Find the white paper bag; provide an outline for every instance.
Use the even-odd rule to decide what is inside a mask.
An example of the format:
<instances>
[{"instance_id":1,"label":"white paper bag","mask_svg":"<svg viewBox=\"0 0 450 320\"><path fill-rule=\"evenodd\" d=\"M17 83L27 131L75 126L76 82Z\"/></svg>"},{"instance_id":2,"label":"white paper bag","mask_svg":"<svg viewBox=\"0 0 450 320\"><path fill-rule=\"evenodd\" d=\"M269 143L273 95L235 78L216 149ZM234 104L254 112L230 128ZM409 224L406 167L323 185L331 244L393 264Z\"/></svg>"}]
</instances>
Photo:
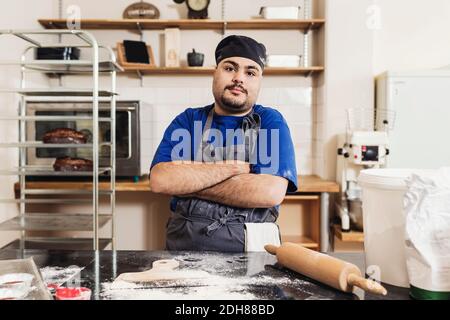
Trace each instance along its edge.
<instances>
[{"instance_id":1,"label":"white paper bag","mask_svg":"<svg viewBox=\"0 0 450 320\"><path fill-rule=\"evenodd\" d=\"M404 200L404 210L406 217L406 255L408 274L411 287L410 291L412 296L419 299L450 299L450 166L430 173L414 173L407 181L408 188Z\"/></svg>"}]
</instances>

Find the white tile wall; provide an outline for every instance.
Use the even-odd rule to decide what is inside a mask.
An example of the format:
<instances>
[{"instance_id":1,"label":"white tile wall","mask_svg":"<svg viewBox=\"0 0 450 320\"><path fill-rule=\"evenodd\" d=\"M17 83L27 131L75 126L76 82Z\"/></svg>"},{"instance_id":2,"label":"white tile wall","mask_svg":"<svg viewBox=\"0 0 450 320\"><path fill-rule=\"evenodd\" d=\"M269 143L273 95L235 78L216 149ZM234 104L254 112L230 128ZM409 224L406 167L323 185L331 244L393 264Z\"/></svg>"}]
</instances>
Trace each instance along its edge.
<instances>
[{"instance_id":1,"label":"white tile wall","mask_svg":"<svg viewBox=\"0 0 450 320\"><path fill-rule=\"evenodd\" d=\"M271 87L265 88L263 87L260 92L258 98L257 103L263 105L273 107L271 106L275 106L279 105L279 88L275 88Z\"/></svg>"},{"instance_id":2,"label":"white tile wall","mask_svg":"<svg viewBox=\"0 0 450 320\"><path fill-rule=\"evenodd\" d=\"M278 103L281 105L304 105L309 106L312 102L312 92L311 88L293 87L288 87L280 89L279 93Z\"/></svg>"}]
</instances>

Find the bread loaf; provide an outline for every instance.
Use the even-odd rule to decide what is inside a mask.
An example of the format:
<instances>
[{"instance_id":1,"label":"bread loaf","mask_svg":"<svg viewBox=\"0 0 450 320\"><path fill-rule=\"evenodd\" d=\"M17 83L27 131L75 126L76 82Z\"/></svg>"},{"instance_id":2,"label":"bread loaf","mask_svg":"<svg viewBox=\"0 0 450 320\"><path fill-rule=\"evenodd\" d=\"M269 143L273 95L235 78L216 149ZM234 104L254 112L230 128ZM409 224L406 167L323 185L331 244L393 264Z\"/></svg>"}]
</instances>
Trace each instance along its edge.
<instances>
[{"instance_id":1,"label":"bread loaf","mask_svg":"<svg viewBox=\"0 0 450 320\"><path fill-rule=\"evenodd\" d=\"M67 128L58 128L47 132L43 138L43 143L50 143L73 144L84 144L87 140L84 134L80 132L73 129Z\"/></svg>"},{"instance_id":2,"label":"bread loaf","mask_svg":"<svg viewBox=\"0 0 450 320\"><path fill-rule=\"evenodd\" d=\"M54 164L53 165L54 170L57 171L92 171L93 167L93 164L91 160L84 159L80 158L62 157L61 158L57 158Z\"/></svg>"}]
</instances>

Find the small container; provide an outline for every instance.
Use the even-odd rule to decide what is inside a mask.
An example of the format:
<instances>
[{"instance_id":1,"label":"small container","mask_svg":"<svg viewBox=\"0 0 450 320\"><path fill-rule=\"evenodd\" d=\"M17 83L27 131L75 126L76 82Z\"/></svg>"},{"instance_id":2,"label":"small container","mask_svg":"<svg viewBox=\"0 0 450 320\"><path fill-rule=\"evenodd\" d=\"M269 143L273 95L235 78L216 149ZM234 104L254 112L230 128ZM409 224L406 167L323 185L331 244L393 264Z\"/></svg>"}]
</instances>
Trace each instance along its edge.
<instances>
[{"instance_id":1,"label":"small container","mask_svg":"<svg viewBox=\"0 0 450 320\"><path fill-rule=\"evenodd\" d=\"M268 67L300 67L301 57L300 55L268 55L266 65Z\"/></svg>"},{"instance_id":2,"label":"small container","mask_svg":"<svg viewBox=\"0 0 450 320\"><path fill-rule=\"evenodd\" d=\"M91 296L91 291L89 288L83 287L60 287L56 289L55 296L57 300L90 300Z\"/></svg>"},{"instance_id":3,"label":"small container","mask_svg":"<svg viewBox=\"0 0 450 320\"><path fill-rule=\"evenodd\" d=\"M196 52L195 49L192 49L192 52L188 53L187 56L188 66L202 66L204 61L204 54L202 53Z\"/></svg>"},{"instance_id":4,"label":"small container","mask_svg":"<svg viewBox=\"0 0 450 320\"><path fill-rule=\"evenodd\" d=\"M49 283L51 284L47 284L47 288L49 292L53 295L55 294L57 289L59 286L60 285L53 283Z\"/></svg>"},{"instance_id":5,"label":"small container","mask_svg":"<svg viewBox=\"0 0 450 320\"><path fill-rule=\"evenodd\" d=\"M265 19L298 19L300 10L301 7L297 6L268 6L266 7L261 7L260 11L260 15Z\"/></svg>"},{"instance_id":6,"label":"small container","mask_svg":"<svg viewBox=\"0 0 450 320\"><path fill-rule=\"evenodd\" d=\"M42 48L35 48L35 59L40 60L79 60L80 56L80 49L75 47L53 47L49 48L44 47Z\"/></svg>"}]
</instances>

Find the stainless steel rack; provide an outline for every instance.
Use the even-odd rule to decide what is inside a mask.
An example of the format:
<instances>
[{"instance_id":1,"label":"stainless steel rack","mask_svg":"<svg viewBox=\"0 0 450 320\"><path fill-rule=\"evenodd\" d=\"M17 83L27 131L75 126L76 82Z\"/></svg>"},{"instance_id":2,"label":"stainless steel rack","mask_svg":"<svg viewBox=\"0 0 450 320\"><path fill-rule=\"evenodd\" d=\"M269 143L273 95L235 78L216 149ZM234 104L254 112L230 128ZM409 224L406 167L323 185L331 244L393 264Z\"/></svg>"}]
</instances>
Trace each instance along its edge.
<instances>
[{"instance_id":1,"label":"stainless steel rack","mask_svg":"<svg viewBox=\"0 0 450 320\"><path fill-rule=\"evenodd\" d=\"M91 249L98 250L110 245L115 251L115 204L116 122L116 72L123 70L116 62L115 53L108 47L99 46L95 38L91 33L81 30L0 30L0 36L10 36L19 38L31 44L27 47L18 61L0 61L0 66L16 66L20 68L20 88L0 89L0 94L14 93L20 96L18 116L0 117L0 121L18 121L19 129L19 137L17 142L0 142L0 148L17 148L19 152L19 162L17 167L8 169L0 168L0 175L18 175L20 188L19 195L13 199L0 199L4 203L17 203L19 207L19 215L0 224L0 230L15 230L21 232L21 238L7 247L23 249L30 245L43 248L47 245L65 248L77 248L77 245L89 250L87 245L91 240L92 245ZM48 144L41 141L28 141L26 137L26 123L32 121L74 121L77 120L92 120L92 143L82 144ZM50 166L28 165L26 159L28 148L87 148L92 150L93 171L73 172L57 172ZM51 99L55 97L85 97L92 102L92 115L84 116L29 116L26 112L28 98L31 102L34 97ZM39 72L50 75L92 74L92 88L69 89L64 87L40 88L29 88L26 84L26 73ZM92 187L86 190L68 189L27 189L26 179L28 175L39 176L83 176L92 177ZM34 60L27 58L30 49L62 46L85 48L91 50L91 59L83 60ZM28 204L92 204L92 212L72 214L68 213L28 213ZM27 231L92 231L92 239L81 238L37 237L28 236ZM99 143L99 122L110 122L111 142ZM63 35L81 43L45 43L35 38L44 36L49 37L58 36L60 40ZM110 147L110 164L105 167L99 167L99 147ZM110 117L99 117L99 100L100 96L110 102ZM110 90L99 90L99 74L110 75ZM99 213L99 197L109 197L109 213ZM111 224L110 238L99 238L99 229L109 223ZM99 190L99 175L106 175L110 179L109 188ZM99 61L99 49L105 50L108 56L107 61Z\"/></svg>"}]
</instances>

